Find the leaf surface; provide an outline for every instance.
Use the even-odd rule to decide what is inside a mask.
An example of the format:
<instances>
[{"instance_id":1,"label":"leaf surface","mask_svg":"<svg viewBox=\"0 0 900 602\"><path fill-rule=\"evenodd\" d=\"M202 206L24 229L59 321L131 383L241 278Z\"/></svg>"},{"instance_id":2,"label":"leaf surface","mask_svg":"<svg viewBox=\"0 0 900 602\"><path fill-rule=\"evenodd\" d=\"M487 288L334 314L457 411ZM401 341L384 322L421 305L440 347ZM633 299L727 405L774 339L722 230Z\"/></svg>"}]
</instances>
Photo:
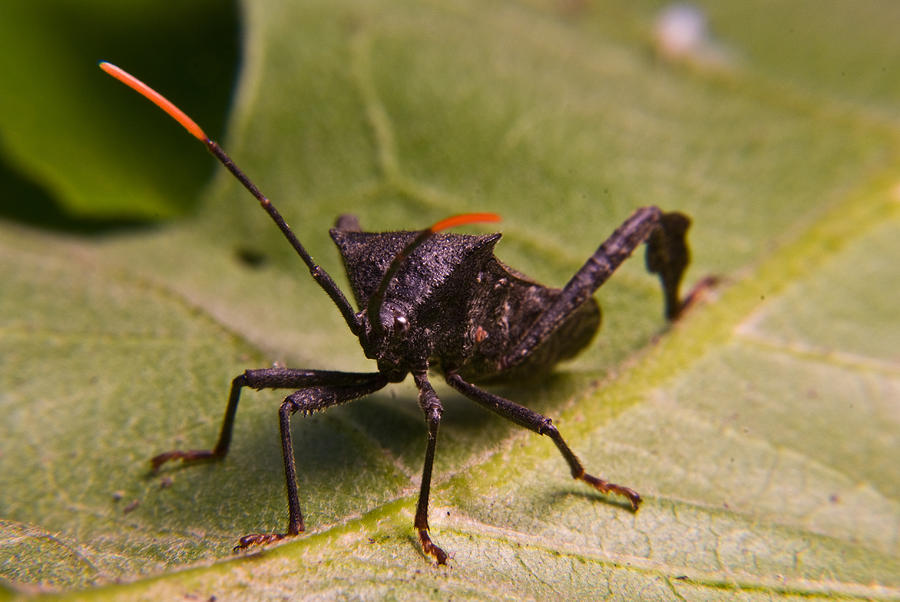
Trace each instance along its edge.
<instances>
[{"instance_id":1,"label":"leaf surface","mask_svg":"<svg viewBox=\"0 0 900 602\"><path fill-rule=\"evenodd\" d=\"M215 442L231 377L275 361L298 367L371 371L343 321L254 201L220 170L192 216L163 227L78 237L0 222L0 573L14 591L59 590L90 598L273 598L289 596L577 598L772 597L900 597L900 381L896 292L900 246L897 85L874 80L890 64L890 27L834 37L835 18L880 24L879 14L840 14L840 3L769 5L767 18L718 3L707 10L716 61L704 55L667 58L654 50L655 3L603 9L572 3L286 3L273 1L245 6L245 57L225 147L279 208L315 258L343 284L342 269L326 232L338 213L355 213L371 231L421 227L449 214L490 209L505 215L499 258L549 285L561 286L612 229L643 203L684 211L692 216L690 285L713 273L723 281L671 329L663 323L659 287L636 256L598 293L606 324L592 348L545 380L491 388L552 417L590 471L640 490L646 501L637 514L571 480L552 442L503 422L439 386L444 406L429 520L435 541L453 554L449 567L432 567L422 557L411 526L426 438L411 383L293 423L307 535L262 553L232 558L231 548L243 534L284 528L286 510L277 421L278 392L245 392L227 460L148 475L148 457L174 447L204 447ZM123 164L147 151L122 146Z\"/></svg>"}]
</instances>

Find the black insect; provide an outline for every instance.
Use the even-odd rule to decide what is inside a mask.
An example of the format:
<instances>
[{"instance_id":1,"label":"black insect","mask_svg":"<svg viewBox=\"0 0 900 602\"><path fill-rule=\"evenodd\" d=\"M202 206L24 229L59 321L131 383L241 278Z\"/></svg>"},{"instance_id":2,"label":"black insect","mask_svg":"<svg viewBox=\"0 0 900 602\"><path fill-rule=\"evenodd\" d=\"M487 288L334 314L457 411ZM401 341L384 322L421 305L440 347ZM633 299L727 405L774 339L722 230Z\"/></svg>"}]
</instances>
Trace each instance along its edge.
<instances>
[{"instance_id":1,"label":"black insect","mask_svg":"<svg viewBox=\"0 0 900 602\"><path fill-rule=\"evenodd\" d=\"M558 361L574 356L591 341L600 324L600 309L592 295L639 245L647 243L646 266L661 279L667 319L675 319L683 307L678 291L689 257L685 236L690 222L686 216L652 207L640 208L611 234L562 289L546 288L504 265L492 253L501 235L436 234L440 229L471 221L497 218L491 214L470 214L447 219L425 230L378 233L364 232L353 216L340 217L330 233L341 253L359 311L355 310L329 275L315 263L272 204L217 145L188 117L153 90L111 64L101 63L101 68L152 100L206 145L210 152L255 196L308 267L313 278L337 306L367 357L377 361L377 372L361 373L275 368L249 370L234 378L219 438L213 450L168 451L151 459L154 471L170 460L194 461L226 457L241 389L295 389L281 404L279 415L289 510L287 532L246 535L235 549L276 541L305 531L299 500L290 424L293 413L309 414L365 396L412 374L419 391L418 400L427 424L427 447L414 526L425 554L443 565L448 555L430 539L428 521L429 490L442 405L429 381L428 371L440 372L452 388L484 407L517 424L552 439L569 466L572 476L603 492L625 496L636 511L642 499L636 491L588 474L550 419L516 403L482 389L471 383L517 374L549 371Z\"/></svg>"}]
</instances>

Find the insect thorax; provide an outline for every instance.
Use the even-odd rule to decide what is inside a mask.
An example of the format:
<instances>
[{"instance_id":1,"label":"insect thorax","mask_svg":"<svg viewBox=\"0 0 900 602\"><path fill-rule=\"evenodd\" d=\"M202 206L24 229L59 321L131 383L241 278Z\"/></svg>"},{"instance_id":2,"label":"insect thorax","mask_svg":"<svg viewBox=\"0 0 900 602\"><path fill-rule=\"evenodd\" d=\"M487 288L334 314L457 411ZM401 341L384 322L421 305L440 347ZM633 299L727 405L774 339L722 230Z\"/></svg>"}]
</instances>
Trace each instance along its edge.
<instances>
[{"instance_id":1,"label":"insect thorax","mask_svg":"<svg viewBox=\"0 0 900 602\"><path fill-rule=\"evenodd\" d=\"M473 379L482 379L500 375L502 360L559 292L534 282L508 268L494 256L493 249L501 235L436 234L414 250L397 270L387 290L378 316L368 316L368 320L379 319L384 325L383 336L362 343L368 356L379 361L379 368L398 373L429 366L446 371L457 370ZM417 236L418 232L371 233L335 228L330 233L340 251L355 299L361 308L365 308L397 254ZM561 324L558 331L528 357L529 370L549 370L558 361L574 355L589 343L600 322L599 306L591 299Z\"/></svg>"}]
</instances>

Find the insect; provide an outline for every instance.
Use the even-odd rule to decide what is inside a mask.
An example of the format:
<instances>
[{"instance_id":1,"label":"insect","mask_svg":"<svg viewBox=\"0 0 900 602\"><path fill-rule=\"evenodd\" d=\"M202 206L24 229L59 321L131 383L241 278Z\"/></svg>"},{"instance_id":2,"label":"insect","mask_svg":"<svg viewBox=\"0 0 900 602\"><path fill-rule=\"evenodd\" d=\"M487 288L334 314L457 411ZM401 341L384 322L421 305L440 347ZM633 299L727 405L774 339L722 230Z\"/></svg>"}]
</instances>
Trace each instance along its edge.
<instances>
[{"instance_id":1,"label":"insect","mask_svg":"<svg viewBox=\"0 0 900 602\"><path fill-rule=\"evenodd\" d=\"M468 222L498 220L495 214L464 214L443 220L422 231L364 232L354 216L341 216L330 233L340 252L359 310L355 309L326 271L316 264L273 205L201 128L168 100L142 82L110 63L100 62L100 68L154 102L201 142L256 198L309 269L311 276L337 307L368 358L377 361L377 372L356 373L276 367L248 370L234 378L217 444L209 450L173 450L151 459L154 472L171 460L189 462L224 458L228 451L241 389L293 389L280 406L279 420L288 502L287 532L253 534L242 537L235 550L277 541L304 532L291 433L291 417L296 413L307 415L368 395L411 374L418 389L418 399L427 427L427 443L414 525L424 554L443 565L449 557L430 537L428 519L429 493L442 405L429 380L429 371L441 373L451 387L469 399L520 426L551 439L567 463L573 477L604 493L623 496L636 511L642 499L633 489L590 475L549 418L472 384L489 379L549 371L557 362L573 356L589 343L600 325L600 310L593 294L640 244L647 244L646 267L661 279L667 319L676 319L685 304L679 297L680 282L690 258L685 235L691 221L683 214L648 206L637 210L603 243L561 290L545 287L504 265L492 253L501 234L469 235L438 232Z\"/></svg>"}]
</instances>

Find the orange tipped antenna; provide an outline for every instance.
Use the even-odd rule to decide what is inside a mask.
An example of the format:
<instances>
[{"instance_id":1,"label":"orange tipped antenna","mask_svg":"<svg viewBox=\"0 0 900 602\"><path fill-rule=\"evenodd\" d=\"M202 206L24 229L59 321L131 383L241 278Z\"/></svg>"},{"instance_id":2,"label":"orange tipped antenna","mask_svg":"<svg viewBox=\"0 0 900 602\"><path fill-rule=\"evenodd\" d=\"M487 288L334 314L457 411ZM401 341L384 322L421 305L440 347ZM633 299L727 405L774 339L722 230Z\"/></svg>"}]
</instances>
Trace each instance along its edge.
<instances>
[{"instance_id":1,"label":"orange tipped antenna","mask_svg":"<svg viewBox=\"0 0 900 602\"><path fill-rule=\"evenodd\" d=\"M497 222L502 219L498 214L492 213L466 213L452 216L441 220L431 226L426 230L433 234L442 230L471 223L482 222Z\"/></svg>"},{"instance_id":2,"label":"orange tipped antenna","mask_svg":"<svg viewBox=\"0 0 900 602\"><path fill-rule=\"evenodd\" d=\"M440 220L422 231L399 253L395 256L384 275L375 293L370 297L367 307L368 316L373 329L381 329L379 314L387 289L396 273L412 252L429 238L441 230L476 222L496 222L501 220L500 215L493 213L467 213L453 216Z\"/></svg>"},{"instance_id":3,"label":"orange tipped antenna","mask_svg":"<svg viewBox=\"0 0 900 602\"><path fill-rule=\"evenodd\" d=\"M101 61L98 66L105 72L134 90L155 104L181 125L193 136L205 144L207 148L242 184L257 200L279 228L285 237L310 270L312 276L338 307L352 332L358 336L362 331L362 326L353 308L330 276L315 263L278 211L270 201L236 165L233 161L215 141L211 140L195 122L164 96L143 82L122 69L106 61Z\"/></svg>"},{"instance_id":4,"label":"orange tipped antenna","mask_svg":"<svg viewBox=\"0 0 900 602\"><path fill-rule=\"evenodd\" d=\"M164 96L126 71L106 61L98 63L102 70L134 90L155 104L205 145L210 152L229 170L256 199L277 225L292 246L308 267L312 276L338 307L352 331L358 336L363 336L362 324L349 302L328 274L316 264L274 206L239 168L217 143L209 138L198 124ZM380 322L377 318L386 291L394 275L412 252L435 233L445 229L475 222L496 222L501 218L495 213L468 213L452 216L439 221L419 233L392 261L374 295L370 298L367 309L374 328L380 328Z\"/></svg>"},{"instance_id":5,"label":"orange tipped antenna","mask_svg":"<svg viewBox=\"0 0 900 602\"><path fill-rule=\"evenodd\" d=\"M204 142L210 140L203 130L188 116L170 101L146 84L132 75L113 64L102 60L98 66L108 74L134 90L155 104L186 129L194 137Z\"/></svg>"}]
</instances>

